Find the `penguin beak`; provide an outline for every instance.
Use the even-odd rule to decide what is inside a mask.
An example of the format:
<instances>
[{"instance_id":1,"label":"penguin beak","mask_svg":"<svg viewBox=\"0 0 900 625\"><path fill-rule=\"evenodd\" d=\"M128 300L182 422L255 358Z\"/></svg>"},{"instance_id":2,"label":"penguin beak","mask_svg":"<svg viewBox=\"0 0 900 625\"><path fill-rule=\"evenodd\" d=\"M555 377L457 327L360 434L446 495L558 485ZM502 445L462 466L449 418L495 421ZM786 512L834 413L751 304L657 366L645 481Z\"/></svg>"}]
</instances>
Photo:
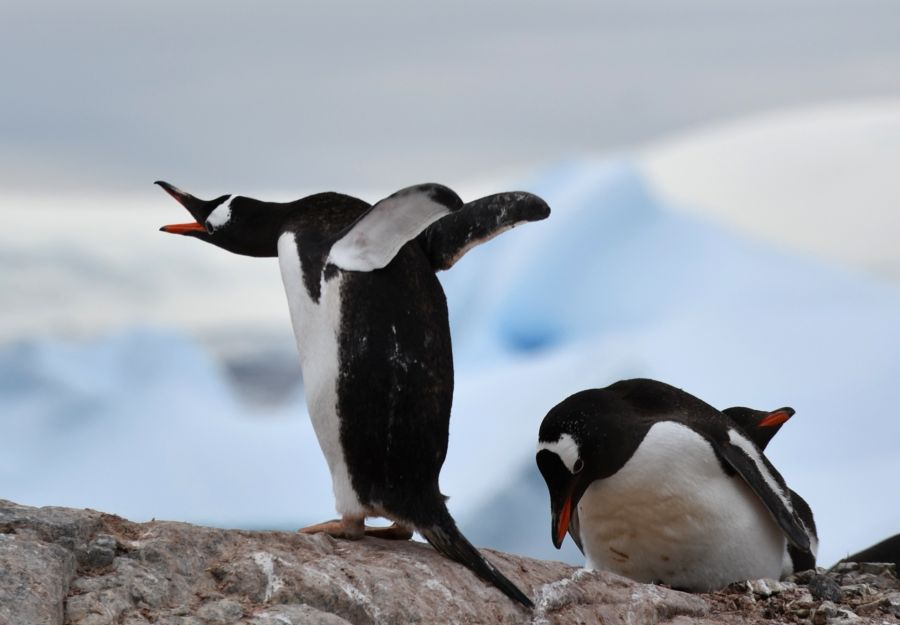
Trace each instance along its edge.
<instances>
[{"instance_id":1,"label":"penguin beak","mask_svg":"<svg viewBox=\"0 0 900 625\"><path fill-rule=\"evenodd\" d=\"M201 232L205 233L206 231L204 226L196 222L190 222L192 223L174 224L161 226L160 231L169 233L186 235L188 234Z\"/></svg>"},{"instance_id":2,"label":"penguin beak","mask_svg":"<svg viewBox=\"0 0 900 625\"><path fill-rule=\"evenodd\" d=\"M791 418L796 413L791 407L784 407L771 412L758 422L758 427L772 427L781 425Z\"/></svg>"},{"instance_id":3,"label":"penguin beak","mask_svg":"<svg viewBox=\"0 0 900 625\"><path fill-rule=\"evenodd\" d=\"M171 184L164 181L155 181L155 183L163 189L189 212L195 221L190 223L166 225L160 228L161 231L170 233L195 236L206 231L203 224L213 208L210 202L199 199Z\"/></svg>"},{"instance_id":4,"label":"penguin beak","mask_svg":"<svg viewBox=\"0 0 900 625\"><path fill-rule=\"evenodd\" d=\"M563 542L568 531L573 505L573 498L570 490L564 497L561 504L554 505L552 512L551 535L555 549L560 549Z\"/></svg>"},{"instance_id":5,"label":"penguin beak","mask_svg":"<svg viewBox=\"0 0 900 625\"><path fill-rule=\"evenodd\" d=\"M158 185L183 206L187 208L187 204L192 200L197 200L193 196L181 190L177 187L167 182L158 180L153 183Z\"/></svg>"},{"instance_id":6,"label":"penguin beak","mask_svg":"<svg viewBox=\"0 0 900 625\"><path fill-rule=\"evenodd\" d=\"M536 458L539 469L547 484L550 497L551 521L551 539L556 549L561 547L569 528L573 512L585 490L588 483L583 477L583 473L572 475L556 453L543 449L538 451Z\"/></svg>"}]
</instances>

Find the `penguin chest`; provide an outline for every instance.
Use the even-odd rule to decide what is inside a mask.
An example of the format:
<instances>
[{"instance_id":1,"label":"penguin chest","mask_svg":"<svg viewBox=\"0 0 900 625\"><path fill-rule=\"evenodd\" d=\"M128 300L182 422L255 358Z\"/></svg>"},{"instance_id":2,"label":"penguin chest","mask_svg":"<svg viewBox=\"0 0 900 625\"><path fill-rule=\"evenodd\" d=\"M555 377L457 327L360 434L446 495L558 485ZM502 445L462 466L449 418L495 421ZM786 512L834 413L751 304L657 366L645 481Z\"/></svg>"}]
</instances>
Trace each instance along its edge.
<instances>
[{"instance_id":1,"label":"penguin chest","mask_svg":"<svg viewBox=\"0 0 900 625\"><path fill-rule=\"evenodd\" d=\"M715 589L737 580L780 577L786 545L784 536L760 500L738 476L729 476L722 469L711 445L701 436L686 426L671 421L653 425L630 460L614 475L591 484L578 504L581 538L587 559L586 567L612 571L642 582L662 582L678 588L697 591Z\"/></svg>"},{"instance_id":2,"label":"penguin chest","mask_svg":"<svg viewBox=\"0 0 900 625\"><path fill-rule=\"evenodd\" d=\"M319 298L314 300L305 286L302 262L294 234L287 231L278 239L279 264L287 297L292 324L299 353L306 399L312 425L331 472L338 510L341 514L358 512L359 503L351 486L340 435L340 420L337 409L337 383L341 368L339 345L341 317L341 285L343 278L340 272L328 281L322 278Z\"/></svg>"}]
</instances>

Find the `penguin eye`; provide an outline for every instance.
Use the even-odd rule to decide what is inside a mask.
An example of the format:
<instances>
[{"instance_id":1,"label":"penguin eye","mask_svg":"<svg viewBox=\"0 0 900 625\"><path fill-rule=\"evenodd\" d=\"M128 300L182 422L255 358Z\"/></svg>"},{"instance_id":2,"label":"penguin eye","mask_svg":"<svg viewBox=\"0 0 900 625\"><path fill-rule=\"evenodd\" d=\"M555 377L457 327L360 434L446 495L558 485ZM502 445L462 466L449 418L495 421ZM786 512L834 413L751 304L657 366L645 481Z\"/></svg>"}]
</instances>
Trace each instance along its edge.
<instances>
[{"instance_id":1,"label":"penguin eye","mask_svg":"<svg viewBox=\"0 0 900 625\"><path fill-rule=\"evenodd\" d=\"M573 474L576 474L582 471L584 467L584 465L583 461L579 458L578 458L573 465Z\"/></svg>"}]
</instances>

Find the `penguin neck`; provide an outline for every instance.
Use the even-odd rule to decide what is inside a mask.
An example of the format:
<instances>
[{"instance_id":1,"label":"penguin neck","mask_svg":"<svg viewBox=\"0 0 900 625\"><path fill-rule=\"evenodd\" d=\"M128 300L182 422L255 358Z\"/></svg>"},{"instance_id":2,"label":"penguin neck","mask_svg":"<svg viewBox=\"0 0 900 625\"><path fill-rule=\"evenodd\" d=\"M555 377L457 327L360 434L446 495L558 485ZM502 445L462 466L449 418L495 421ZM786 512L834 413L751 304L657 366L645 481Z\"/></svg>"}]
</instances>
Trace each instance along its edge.
<instances>
[{"instance_id":1,"label":"penguin neck","mask_svg":"<svg viewBox=\"0 0 900 625\"><path fill-rule=\"evenodd\" d=\"M203 239L233 253L254 257L278 257L278 239L290 214L290 204L266 203L248 198L240 198L243 203L239 212L235 211L227 223ZM248 207L251 202L258 205Z\"/></svg>"},{"instance_id":2,"label":"penguin neck","mask_svg":"<svg viewBox=\"0 0 900 625\"><path fill-rule=\"evenodd\" d=\"M310 297L314 302L318 302L321 292L322 279L331 277L327 270L335 272L336 268L332 265L326 267L326 261L333 244L351 228L369 209L370 205L359 199L337 193L330 192L312 195L287 205L288 215L276 236L276 240L289 232L292 236L293 244L296 248L296 255L302 267L303 282Z\"/></svg>"}]
</instances>

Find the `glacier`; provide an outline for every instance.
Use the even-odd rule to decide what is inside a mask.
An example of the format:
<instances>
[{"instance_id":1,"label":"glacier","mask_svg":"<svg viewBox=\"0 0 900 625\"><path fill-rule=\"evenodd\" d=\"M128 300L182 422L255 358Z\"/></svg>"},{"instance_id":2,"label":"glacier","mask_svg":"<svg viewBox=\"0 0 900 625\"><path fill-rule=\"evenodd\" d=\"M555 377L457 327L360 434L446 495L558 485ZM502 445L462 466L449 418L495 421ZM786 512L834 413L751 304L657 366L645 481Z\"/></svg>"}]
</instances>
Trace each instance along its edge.
<instances>
[{"instance_id":1,"label":"glacier","mask_svg":"<svg viewBox=\"0 0 900 625\"><path fill-rule=\"evenodd\" d=\"M821 540L820 562L826 564L899 531L900 499L896 498L900 425L894 406L894 385L900 377L900 292L865 275L766 244L674 208L655 194L651 183L632 159L573 159L541 170L514 185L545 197L554 211L549 220L517 229L473 250L441 276L449 303L456 365L456 385L449 452L440 484L462 529L476 544L539 557L582 561L569 540L561 553L550 545L549 499L533 460L537 429L546 411L570 393L631 377L655 377L689 391L716 406L794 407L798 412L767 448L768 457L815 511ZM157 517L234 527L296 527L335 516L327 469L310 426L300 389L272 409L242 402L203 340L176 325L138 323L79 339L26 335L0 344L0 496L27 504L91 507L141 520ZM229 326L227 302L260 298L269 306L284 306L275 264L263 295L256 277L270 267L258 265L242 280L237 272L219 276L209 264L201 272L204 292L217 291L214 314L220 332L246 333L245 317ZM260 318L280 340L287 328L287 314L282 309ZM192 268L184 264L178 273L188 279ZM165 241L156 250L186 242Z\"/></svg>"}]
</instances>

